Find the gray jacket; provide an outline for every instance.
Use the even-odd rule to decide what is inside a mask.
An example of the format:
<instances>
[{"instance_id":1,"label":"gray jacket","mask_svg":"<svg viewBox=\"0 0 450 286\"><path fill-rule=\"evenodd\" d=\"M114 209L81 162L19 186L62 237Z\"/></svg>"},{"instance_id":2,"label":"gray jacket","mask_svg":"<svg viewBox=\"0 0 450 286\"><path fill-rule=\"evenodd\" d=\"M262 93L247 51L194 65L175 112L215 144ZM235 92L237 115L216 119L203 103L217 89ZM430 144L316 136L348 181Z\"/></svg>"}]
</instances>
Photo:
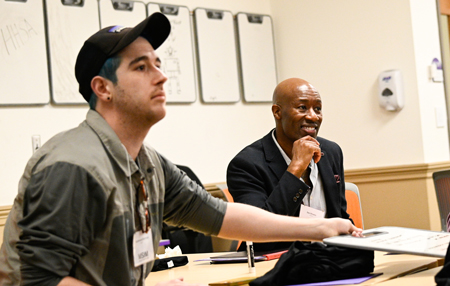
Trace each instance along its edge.
<instances>
[{"instance_id":1,"label":"gray jacket","mask_svg":"<svg viewBox=\"0 0 450 286\"><path fill-rule=\"evenodd\" d=\"M142 148L136 161L131 159L115 133L97 112L90 110L85 121L76 128L54 136L35 153L29 161L19 184L19 191L5 226L3 244L0 251L0 285L57 285L64 276L71 276L93 285L142 285L154 262L135 268L133 262L133 234L141 230L144 216L144 198L138 186L142 180L147 189L152 236L155 254L161 235L162 221L179 226L185 226L210 235L215 235L219 232L226 209L226 203L209 195L205 190L192 181L173 164L147 145Z\"/></svg>"}]
</instances>

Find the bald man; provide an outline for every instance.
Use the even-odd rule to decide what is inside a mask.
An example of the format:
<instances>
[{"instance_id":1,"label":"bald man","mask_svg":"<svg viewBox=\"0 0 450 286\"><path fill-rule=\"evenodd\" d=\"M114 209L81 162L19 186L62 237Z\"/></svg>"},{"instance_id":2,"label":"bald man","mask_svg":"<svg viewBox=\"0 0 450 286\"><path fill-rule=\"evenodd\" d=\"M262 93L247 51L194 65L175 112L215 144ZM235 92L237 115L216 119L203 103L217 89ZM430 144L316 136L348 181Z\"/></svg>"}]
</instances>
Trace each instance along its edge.
<instances>
[{"instance_id":1,"label":"bald man","mask_svg":"<svg viewBox=\"0 0 450 286\"><path fill-rule=\"evenodd\" d=\"M336 143L317 136L323 119L321 98L319 92L307 81L297 78L290 78L280 83L274 90L272 110L275 121L275 129L271 130L266 136L248 146L238 153L229 164L227 171L227 182L229 190L235 201L255 206L277 214L305 217L338 217L349 219L346 202L342 150ZM287 249L291 243L279 242L275 243L255 243L255 250L264 251Z\"/></svg>"}]
</instances>

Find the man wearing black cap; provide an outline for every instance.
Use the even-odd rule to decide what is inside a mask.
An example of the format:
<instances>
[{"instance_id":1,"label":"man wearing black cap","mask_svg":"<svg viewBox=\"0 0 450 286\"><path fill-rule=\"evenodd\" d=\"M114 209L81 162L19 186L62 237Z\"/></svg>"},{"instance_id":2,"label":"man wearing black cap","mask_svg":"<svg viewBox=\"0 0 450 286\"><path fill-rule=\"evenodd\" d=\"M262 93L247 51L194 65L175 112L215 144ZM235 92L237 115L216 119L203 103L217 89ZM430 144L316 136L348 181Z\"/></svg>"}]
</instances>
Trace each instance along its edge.
<instances>
[{"instance_id":1,"label":"man wearing black cap","mask_svg":"<svg viewBox=\"0 0 450 286\"><path fill-rule=\"evenodd\" d=\"M54 136L31 157L19 185L19 191L5 227L4 241L0 254L0 285L7 285L136 285L143 285L153 265L154 254L161 236L162 220L172 225L185 226L200 232L225 238L259 241L289 241L305 239L320 240L326 237L343 233L361 234L361 230L340 219L305 220L271 214L257 208L241 204L228 204L211 196L169 161L143 142L151 127L165 116L165 96L163 85L167 79L160 69L160 61L154 50L166 39L170 31L170 23L163 14L155 13L134 28L110 27L101 30L87 40L78 55L75 71L81 93L91 106L86 119L78 127ZM186 285L180 278L168 282L168 284Z\"/></svg>"}]
</instances>

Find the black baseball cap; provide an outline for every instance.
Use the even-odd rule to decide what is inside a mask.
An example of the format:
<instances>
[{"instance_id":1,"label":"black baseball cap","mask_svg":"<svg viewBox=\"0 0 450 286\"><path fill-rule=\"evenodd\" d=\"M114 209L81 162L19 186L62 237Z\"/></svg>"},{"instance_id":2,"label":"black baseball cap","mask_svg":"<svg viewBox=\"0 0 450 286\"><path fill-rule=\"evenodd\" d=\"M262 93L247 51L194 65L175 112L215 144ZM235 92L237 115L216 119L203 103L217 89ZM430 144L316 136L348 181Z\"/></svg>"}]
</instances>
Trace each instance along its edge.
<instances>
[{"instance_id":1,"label":"black baseball cap","mask_svg":"<svg viewBox=\"0 0 450 286\"><path fill-rule=\"evenodd\" d=\"M91 79L97 75L107 59L113 56L125 48L140 36L144 37L152 46L155 50L165 41L169 34L171 29L170 22L164 14L160 13L154 13L133 28L126 28L122 26L112 26L104 28L99 31L86 40L77 57L75 68L75 75L79 85L79 91L83 96L88 103L92 93L91 86Z\"/></svg>"}]
</instances>

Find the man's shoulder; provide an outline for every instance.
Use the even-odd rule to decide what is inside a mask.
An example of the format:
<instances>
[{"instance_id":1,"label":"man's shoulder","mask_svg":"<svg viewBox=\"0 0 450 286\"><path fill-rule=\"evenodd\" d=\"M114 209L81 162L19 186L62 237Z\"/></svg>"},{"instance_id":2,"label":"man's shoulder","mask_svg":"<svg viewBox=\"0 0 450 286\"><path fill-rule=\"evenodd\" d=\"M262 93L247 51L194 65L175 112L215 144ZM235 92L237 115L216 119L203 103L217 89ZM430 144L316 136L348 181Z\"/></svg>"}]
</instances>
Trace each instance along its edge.
<instances>
[{"instance_id":1,"label":"man's shoulder","mask_svg":"<svg viewBox=\"0 0 450 286\"><path fill-rule=\"evenodd\" d=\"M335 142L324 138L318 137L317 140L319 141L321 150L329 160L341 160L343 156L343 152L340 146Z\"/></svg>"},{"instance_id":2,"label":"man's shoulder","mask_svg":"<svg viewBox=\"0 0 450 286\"><path fill-rule=\"evenodd\" d=\"M317 137L318 142L320 143L321 147L325 147L338 148L340 149L339 145L335 142L325 138L321 137Z\"/></svg>"},{"instance_id":3,"label":"man's shoulder","mask_svg":"<svg viewBox=\"0 0 450 286\"><path fill-rule=\"evenodd\" d=\"M65 162L77 165L82 165L85 163L96 162L96 157L101 154L104 148L101 143L101 141L95 133L90 129L88 125L83 122L78 127L58 133L51 138L39 149L35 153L31 158L29 162L35 161L40 163L44 167L52 164L56 162Z\"/></svg>"}]
</instances>

